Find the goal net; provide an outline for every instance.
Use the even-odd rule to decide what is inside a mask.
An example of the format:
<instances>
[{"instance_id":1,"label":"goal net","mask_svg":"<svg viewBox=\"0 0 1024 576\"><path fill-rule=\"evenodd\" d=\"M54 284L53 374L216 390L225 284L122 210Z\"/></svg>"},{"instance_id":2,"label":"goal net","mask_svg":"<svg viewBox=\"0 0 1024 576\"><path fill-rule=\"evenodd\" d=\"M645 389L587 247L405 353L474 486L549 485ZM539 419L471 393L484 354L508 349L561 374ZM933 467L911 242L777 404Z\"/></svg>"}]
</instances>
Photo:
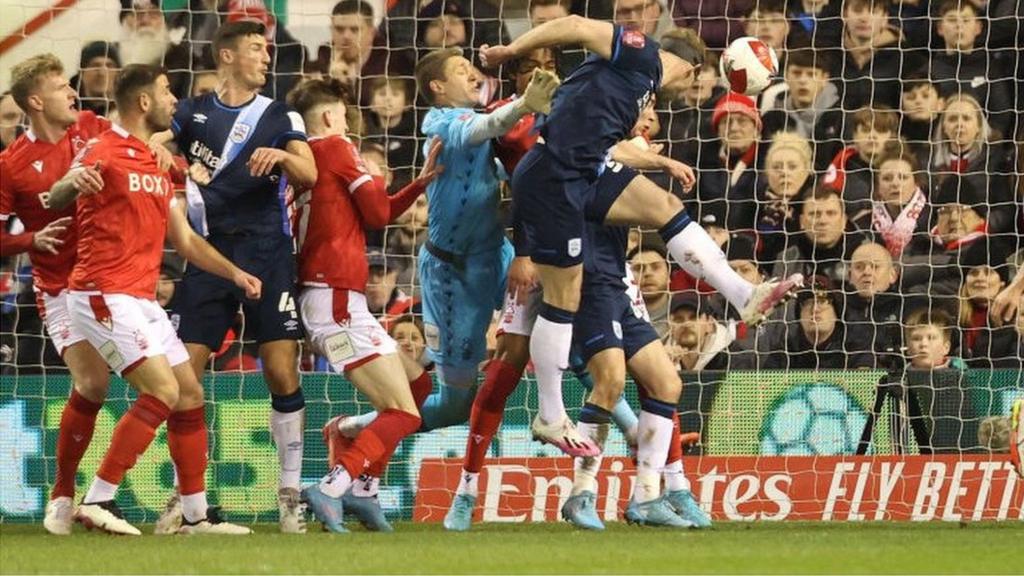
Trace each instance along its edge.
<instances>
[{"instance_id":1,"label":"goal net","mask_svg":"<svg viewBox=\"0 0 1024 576\"><path fill-rule=\"evenodd\" d=\"M656 99L656 118L641 134L662 154L697 170L693 190L661 172L646 175L682 199L693 217L722 247L732 267L751 283L802 272L809 287L758 327L744 325L711 286L688 275L670 258L656 230L633 230L628 259L653 323L685 382L679 406L687 475L701 504L720 520L965 520L1021 518L1024 488L1008 460L1010 406L1024 395L1024 314L997 323L989 313L994 300L1020 272L1024 246L1021 115L1024 99L1021 3L1008 0L917 1L857 0L434 0L59 0L0 0L0 92L9 89L11 66L39 52L58 54L85 108L113 116L112 87L117 68L133 62L164 63L179 99L216 89L210 43L219 22L256 18L267 25L272 61L265 94L280 99L305 76L330 75L349 82L354 97L347 123L364 156L385 169L391 191L411 181L422 163L424 102L417 94L412 71L418 58L439 46L461 46L476 65L480 45L506 43L546 20L573 13L642 29L655 39L677 25L696 29L710 50L690 90ZM57 428L72 381L41 325L28 256L3 256L0 280L0 522L40 520L54 478ZM211 499L238 521L274 521L278 466L267 423L269 404L255 344L241 314L206 372ZM572 462L529 436L538 401L530 371L510 400L482 477L477 516L486 521L554 521L572 485ZM428 204L426 196L381 233L369 233L371 276L367 301L407 352L429 365L418 299L417 257L426 235ZM469 428L460 424L405 439L382 482L381 503L393 518L440 521L452 500ZM303 481L314 482L325 472L327 455L319 429L332 415L363 413L373 408L321 358L304 350L300 375L308 406ZM163 430L118 493L129 520L154 520L173 489L174 475ZM717 64L724 47L741 36L754 36L778 53L777 81L753 99L729 92ZM564 78L585 56L577 46L556 52L538 51L500 70L481 70L481 107L517 92L516 82L539 66L553 68ZM613 429L600 478L599 511L606 520L618 517L630 494L633 467L626 436ZM136 395L115 377L78 477L81 491L99 465L114 426ZM0 141L5 148L28 127L8 94L0 102ZM185 264L168 252L157 297L174 319L174 289ZM575 376L566 375L565 400L574 417L587 394ZM626 398L638 410L637 392L629 379ZM507 214L510 194L503 184L501 210ZM12 217L7 232L20 233L24 226Z\"/></svg>"}]
</instances>

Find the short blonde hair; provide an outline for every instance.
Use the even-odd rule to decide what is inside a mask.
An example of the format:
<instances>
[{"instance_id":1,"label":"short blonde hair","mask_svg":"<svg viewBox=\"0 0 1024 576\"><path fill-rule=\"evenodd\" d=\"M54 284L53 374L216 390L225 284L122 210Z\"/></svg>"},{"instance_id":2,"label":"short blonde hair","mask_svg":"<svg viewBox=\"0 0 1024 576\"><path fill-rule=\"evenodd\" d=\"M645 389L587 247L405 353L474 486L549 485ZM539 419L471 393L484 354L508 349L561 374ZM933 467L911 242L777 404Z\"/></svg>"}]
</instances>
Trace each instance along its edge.
<instances>
[{"instance_id":1,"label":"short blonde hair","mask_svg":"<svg viewBox=\"0 0 1024 576\"><path fill-rule=\"evenodd\" d=\"M28 99L37 88L40 80L51 74L60 74L64 73L64 67L58 57L51 53L45 53L30 58L14 66L11 71L11 93L16 103L24 112L28 113Z\"/></svg>"},{"instance_id":2,"label":"short blonde hair","mask_svg":"<svg viewBox=\"0 0 1024 576\"><path fill-rule=\"evenodd\" d=\"M768 149L765 159L769 158L775 153L782 150L792 150L798 153L805 166L809 171L812 170L812 161L813 151L807 139L794 132L778 132L773 137Z\"/></svg>"}]
</instances>

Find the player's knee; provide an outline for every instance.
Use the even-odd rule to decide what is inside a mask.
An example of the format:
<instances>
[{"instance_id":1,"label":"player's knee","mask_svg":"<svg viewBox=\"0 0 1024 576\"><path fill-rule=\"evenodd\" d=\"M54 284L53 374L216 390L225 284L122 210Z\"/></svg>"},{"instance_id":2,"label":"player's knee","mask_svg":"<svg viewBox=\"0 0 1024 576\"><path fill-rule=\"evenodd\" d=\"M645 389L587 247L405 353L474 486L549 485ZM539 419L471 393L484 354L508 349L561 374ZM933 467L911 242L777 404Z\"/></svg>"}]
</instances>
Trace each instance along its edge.
<instances>
[{"instance_id":1,"label":"player's knee","mask_svg":"<svg viewBox=\"0 0 1024 576\"><path fill-rule=\"evenodd\" d=\"M505 363L520 369L524 368L528 362L530 357L529 350L529 337L516 334L504 334L499 340L497 357Z\"/></svg>"},{"instance_id":2,"label":"player's knee","mask_svg":"<svg viewBox=\"0 0 1024 576\"><path fill-rule=\"evenodd\" d=\"M648 396L657 400L670 403L676 403L681 395L682 383L678 376L673 373L673 376L655 379L654 382L650 383L645 386Z\"/></svg>"},{"instance_id":3,"label":"player's knee","mask_svg":"<svg viewBox=\"0 0 1024 576\"><path fill-rule=\"evenodd\" d=\"M300 388L295 365L286 365L282 362L264 362L264 377L271 393L282 396L294 394Z\"/></svg>"},{"instance_id":4,"label":"player's knee","mask_svg":"<svg viewBox=\"0 0 1024 576\"><path fill-rule=\"evenodd\" d=\"M612 406L623 393L625 384L625 370L613 363L607 365L591 366L590 370L594 385L590 395L591 402L603 406Z\"/></svg>"},{"instance_id":5,"label":"player's knee","mask_svg":"<svg viewBox=\"0 0 1024 576\"><path fill-rule=\"evenodd\" d=\"M109 388L109 376L104 364L100 369L86 370L81 373L74 375L74 386L78 394L95 403L103 403L107 396Z\"/></svg>"},{"instance_id":6,"label":"player's knee","mask_svg":"<svg viewBox=\"0 0 1024 576\"><path fill-rule=\"evenodd\" d=\"M201 385L194 377L183 381L179 379L178 386L178 402L176 406L178 410L186 410L196 408L200 406L204 403L204 393Z\"/></svg>"},{"instance_id":7,"label":"player's knee","mask_svg":"<svg viewBox=\"0 0 1024 576\"><path fill-rule=\"evenodd\" d=\"M170 408L177 408L180 396L177 384L172 378L171 380L153 384L145 392L161 401Z\"/></svg>"}]
</instances>

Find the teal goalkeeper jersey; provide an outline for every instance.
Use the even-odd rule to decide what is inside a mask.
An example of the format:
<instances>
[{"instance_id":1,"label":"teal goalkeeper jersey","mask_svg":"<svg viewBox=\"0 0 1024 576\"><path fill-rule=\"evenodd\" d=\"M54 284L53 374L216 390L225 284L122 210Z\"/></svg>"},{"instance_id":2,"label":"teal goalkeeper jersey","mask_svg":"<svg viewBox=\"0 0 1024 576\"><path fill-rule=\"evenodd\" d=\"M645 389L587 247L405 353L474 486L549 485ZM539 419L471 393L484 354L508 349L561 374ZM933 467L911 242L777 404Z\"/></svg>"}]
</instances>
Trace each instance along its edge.
<instances>
[{"instance_id":1,"label":"teal goalkeeper jersey","mask_svg":"<svg viewBox=\"0 0 1024 576\"><path fill-rule=\"evenodd\" d=\"M469 125L478 114L469 108L434 108L429 110L423 121L422 130L427 137L437 136L444 142L439 161L444 167L444 172L428 186L428 238L431 243L444 250L460 255L474 254L498 248L503 243L504 233L499 216L499 178L491 139L475 145L469 142ZM430 145L429 137L423 149L424 158Z\"/></svg>"}]
</instances>

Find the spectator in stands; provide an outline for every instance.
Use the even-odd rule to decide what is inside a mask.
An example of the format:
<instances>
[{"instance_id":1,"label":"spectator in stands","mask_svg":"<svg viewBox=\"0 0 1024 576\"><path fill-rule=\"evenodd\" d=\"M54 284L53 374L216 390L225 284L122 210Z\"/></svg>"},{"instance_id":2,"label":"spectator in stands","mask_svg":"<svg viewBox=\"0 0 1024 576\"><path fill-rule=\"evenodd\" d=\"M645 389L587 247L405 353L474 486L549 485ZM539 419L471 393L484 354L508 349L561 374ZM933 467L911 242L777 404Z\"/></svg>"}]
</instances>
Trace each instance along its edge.
<instances>
[{"instance_id":1,"label":"spectator in stands","mask_svg":"<svg viewBox=\"0 0 1024 576\"><path fill-rule=\"evenodd\" d=\"M899 275L892 256L885 246L874 242L866 242L853 251L849 265L849 288L845 296L843 320L849 331L858 335L858 340L868 342L879 361L881 367L894 368L900 365L902 331L901 314L908 300L898 292L897 282Z\"/></svg>"},{"instance_id":2,"label":"spectator in stands","mask_svg":"<svg viewBox=\"0 0 1024 576\"><path fill-rule=\"evenodd\" d=\"M692 166L705 166L716 152L711 150L710 143L717 138L711 124L714 107L728 90L720 84L719 67L719 59L712 53L708 53L705 64L698 69L696 81L684 91L682 101L660 101L659 117L661 125L665 128L668 144L668 155L674 159Z\"/></svg>"},{"instance_id":3,"label":"spectator in stands","mask_svg":"<svg viewBox=\"0 0 1024 576\"><path fill-rule=\"evenodd\" d=\"M986 350L980 350L975 347L981 335L990 331L988 308L992 301L1007 284L998 271L991 266L983 264L972 267L968 270L959 291L959 325L962 331L965 355L977 356L987 354Z\"/></svg>"},{"instance_id":4,"label":"spectator in stands","mask_svg":"<svg viewBox=\"0 0 1024 576\"><path fill-rule=\"evenodd\" d=\"M845 0L843 4L842 19L844 25L841 48L833 62L837 67L833 72L833 77L841 80L842 106L843 110L854 110L864 107L897 107L899 103L899 79L903 70L916 68L904 58L899 46L900 33L888 23L891 0Z\"/></svg>"},{"instance_id":5,"label":"spectator in stands","mask_svg":"<svg viewBox=\"0 0 1024 576\"><path fill-rule=\"evenodd\" d=\"M785 63L785 82L771 86L763 93L762 108L765 128L763 134L766 139L781 130L792 131L814 143L814 169L823 171L842 148L844 114L838 105L840 98L838 87L830 80L830 67L826 53L805 48L791 50Z\"/></svg>"},{"instance_id":6,"label":"spectator in stands","mask_svg":"<svg viewBox=\"0 0 1024 576\"><path fill-rule=\"evenodd\" d=\"M842 32L842 25L840 15L842 0L794 0L789 3L788 10L789 16L795 25L802 29L804 34L814 40L815 45L834 47L839 45Z\"/></svg>"},{"instance_id":7,"label":"spectator in stands","mask_svg":"<svg viewBox=\"0 0 1024 576\"><path fill-rule=\"evenodd\" d=\"M686 292L675 295L672 299L673 327L666 349L680 370L691 371L737 369L752 369L756 367L754 354L746 354L741 357L732 357L729 348L735 337L734 330L718 320L716 312L708 301L693 292Z\"/></svg>"},{"instance_id":8,"label":"spectator in stands","mask_svg":"<svg viewBox=\"0 0 1024 576\"><path fill-rule=\"evenodd\" d=\"M710 162L698 171L698 197L702 203L719 203L728 205L725 222L728 229L753 229L756 209L755 199L758 173L763 163L763 155L759 143L762 121L754 103L749 97L736 93L729 93L718 101L714 109L711 122L712 129L717 132L719 139L719 156L706 159Z\"/></svg>"},{"instance_id":9,"label":"spectator in stands","mask_svg":"<svg viewBox=\"0 0 1024 576\"><path fill-rule=\"evenodd\" d=\"M743 22L745 35L758 38L767 45L774 49L780 61L786 61L789 47L798 44L806 45L808 41L802 27L792 27L786 14L786 0L757 0L746 15Z\"/></svg>"},{"instance_id":10,"label":"spectator in stands","mask_svg":"<svg viewBox=\"0 0 1024 576\"><path fill-rule=\"evenodd\" d=\"M386 152L386 165L393 167L401 186L412 180L412 169L417 155L416 122L415 113L412 106L414 95L407 80L396 77L376 77L369 82L370 104L368 112L364 116L364 126L363 137L365 141L380 144Z\"/></svg>"},{"instance_id":11,"label":"spectator in stands","mask_svg":"<svg viewBox=\"0 0 1024 576\"><path fill-rule=\"evenodd\" d=\"M211 92L215 91L219 82L216 71L210 70L196 72L193 76L190 97L194 98Z\"/></svg>"},{"instance_id":12,"label":"spectator in stands","mask_svg":"<svg viewBox=\"0 0 1024 576\"><path fill-rule=\"evenodd\" d=\"M790 329L783 348L776 348L766 362L767 368L794 369L853 369L874 367L875 362L869 342L849 331L840 319L842 315L841 294L835 291L831 282L827 278L817 277L812 280L809 287L798 294L795 304L798 322L795 329Z\"/></svg>"},{"instance_id":13,"label":"spectator in stands","mask_svg":"<svg viewBox=\"0 0 1024 576\"><path fill-rule=\"evenodd\" d=\"M1014 81L999 59L994 59L991 52L978 44L984 44L984 26L977 6L966 0L942 0L936 13L936 34L943 39L944 49L930 53L930 76L941 93L949 94L964 93L972 95L987 111L990 123L999 130L999 134L1010 134L1012 118Z\"/></svg>"},{"instance_id":14,"label":"spectator in stands","mask_svg":"<svg viewBox=\"0 0 1024 576\"><path fill-rule=\"evenodd\" d=\"M384 179L386 188L391 191L394 180L394 174L388 162L386 150L383 145L373 142L362 141L360 144L360 155L365 163L371 171L377 169Z\"/></svg>"},{"instance_id":15,"label":"spectator in stands","mask_svg":"<svg viewBox=\"0 0 1024 576\"><path fill-rule=\"evenodd\" d=\"M937 173L933 181L933 188L941 188L951 177L968 182L977 194L979 203L988 204L987 213L988 233L1003 233L1012 231L1016 214L1011 183L1009 175L1012 171L1009 149L998 142L991 141L992 131L981 106L976 99L966 94L958 94L949 97L939 123L939 131L935 134L931 169Z\"/></svg>"},{"instance_id":16,"label":"spectator in stands","mask_svg":"<svg viewBox=\"0 0 1024 576\"><path fill-rule=\"evenodd\" d=\"M645 241L628 256L629 261L634 277L638 284L652 324L660 337L666 338L669 331L668 321L671 295L669 291L669 282L670 270L664 247L658 243Z\"/></svg>"},{"instance_id":17,"label":"spectator in stands","mask_svg":"<svg viewBox=\"0 0 1024 576\"><path fill-rule=\"evenodd\" d=\"M926 71L917 71L903 79L901 98L901 118L899 134L908 144L918 160L917 166L928 166L932 156L932 135L936 133L940 116L945 106L945 100L931 81Z\"/></svg>"},{"instance_id":18,"label":"spectator in stands","mask_svg":"<svg viewBox=\"0 0 1024 576\"><path fill-rule=\"evenodd\" d=\"M15 102L13 97L9 91L0 95L0 151L2 151L24 132L24 114Z\"/></svg>"},{"instance_id":19,"label":"spectator in stands","mask_svg":"<svg viewBox=\"0 0 1024 576\"><path fill-rule=\"evenodd\" d=\"M397 280L403 269L395 258L386 258L382 249L370 246L367 250L367 257L369 264L369 273L366 291L367 306L370 312L375 315L387 328L395 318L408 313L413 303L413 299L397 287Z\"/></svg>"},{"instance_id":20,"label":"spectator in stands","mask_svg":"<svg viewBox=\"0 0 1024 576\"><path fill-rule=\"evenodd\" d=\"M853 144L841 150L833 159L822 182L841 191L847 215L854 221L871 212L872 204L873 170L887 145L897 141L898 117L895 111L885 108L862 108L853 114L850 120Z\"/></svg>"},{"instance_id":21,"label":"spectator in stands","mask_svg":"<svg viewBox=\"0 0 1024 576\"><path fill-rule=\"evenodd\" d=\"M444 13L455 15L461 20L465 30L465 44L447 44L450 45L464 45L476 48L484 44L493 45L509 43L509 37L501 18L502 15L496 5L486 1L472 0L461 4L459 0L434 0L430 3L419 0L396 0L388 3L388 12L387 16L390 45L394 48L406 48L425 45L423 36L427 23L424 19L431 20L439 17Z\"/></svg>"},{"instance_id":22,"label":"spectator in stands","mask_svg":"<svg viewBox=\"0 0 1024 576\"><path fill-rule=\"evenodd\" d=\"M879 158L873 197L873 207L870 213L862 216L853 223L859 228L872 231L882 241L892 257L898 259L904 254L913 255L926 254L930 249L931 242L928 236L930 208L927 198L917 178L919 173L915 156L906 148L898 146L888 146Z\"/></svg>"},{"instance_id":23,"label":"spectator in stands","mask_svg":"<svg viewBox=\"0 0 1024 576\"><path fill-rule=\"evenodd\" d=\"M811 162L811 147L806 138L792 132L777 132L773 138L766 154L764 176L759 183L762 187L757 193L757 213L755 219L755 226L762 243L761 262L773 263L789 241L800 229L795 215L797 199L809 193L814 185L813 168Z\"/></svg>"},{"instance_id":24,"label":"spectator in stands","mask_svg":"<svg viewBox=\"0 0 1024 576\"><path fill-rule=\"evenodd\" d=\"M570 2L567 0L532 0L529 2L528 15L531 27L535 27L548 21L570 15Z\"/></svg>"},{"instance_id":25,"label":"spectator in stands","mask_svg":"<svg viewBox=\"0 0 1024 576\"><path fill-rule=\"evenodd\" d=\"M904 335L910 368L925 370L948 368L963 368L963 360L951 355L953 348L953 321L946 311L928 306L913 311L908 316L905 323Z\"/></svg>"},{"instance_id":26,"label":"spectator in stands","mask_svg":"<svg viewBox=\"0 0 1024 576\"><path fill-rule=\"evenodd\" d=\"M969 362L972 367L979 368L995 368L1024 370L1024 298L1019 297L1014 325L983 332L979 337L975 348L978 352Z\"/></svg>"},{"instance_id":27,"label":"spectator in stands","mask_svg":"<svg viewBox=\"0 0 1024 576\"><path fill-rule=\"evenodd\" d=\"M103 41L95 41L87 44L81 49L80 72L70 79L71 86L77 90L81 109L90 110L101 116L109 115L114 109L113 95L115 78L121 66L121 62L117 47L113 44Z\"/></svg>"},{"instance_id":28,"label":"spectator in stands","mask_svg":"<svg viewBox=\"0 0 1024 576\"><path fill-rule=\"evenodd\" d=\"M120 21L120 29L117 46L122 65L139 64L160 65L167 69L172 91L179 97L187 95L190 89L191 71L195 68L189 43L190 37L186 35L187 29L177 29L172 32L166 22L161 7L161 0L121 0ZM195 60L205 63L209 69L213 67L211 52L207 49L208 60Z\"/></svg>"},{"instance_id":29,"label":"spectator in stands","mask_svg":"<svg viewBox=\"0 0 1024 576\"><path fill-rule=\"evenodd\" d=\"M372 6L364 0L340 0L333 6L330 23L330 43L320 46L317 52L316 68L321 72L346 81L353 87L362 104L368 104L371 95L369 84L377 78L411 76L414 63L414 55L412 38L404 45L392 44L390 48L386 34L374 24L374 14Z\"/></svg>"},{"instance_id":30,"label":"spectator in stands","mask_svg":"<svg viewBox=\"0 0 1024 576\"><path fill-rule=\"evenodd\" d=\"M422 365L430 363L425 354L425 340L422 323L411 315L403 315L394 320L391 325L389 335L398 343L400 351L414 361Z\"/></svg>"},{"instance_id":31,"label":"spectator in stands","mask_svg":"<svg viewBox=\"0 0 1024 576\"><path fill-rule=\"evenodd\" d=\"M751 6L755 4L755 0L710 1L704 0L675 0L672 6L672 18L677 27L691 28L697 31L710 50L722 50L733 40L744 35L743 17L750 12Z\"/></svg>"},{"instance_id":32,"label":"spectator in stands","mask_svg":"<svg viewBox=\"0 0 1024 576\"><path fill-rule=\"evenodd\" d=\"M1024 308L1021 304L1024 299L1024 267L1020 266L1020 260L1016 262L1018 266L1016 274L1013 279L1005 289L997 295L990 307L990 315L995 325L1000 326L1012 321Z\"/></svg>"},{"instance_id":33,"label":"spectator in stands","mask_svg":"<svg viewBox=\"0 0 1024 576\"><path fill-rule=\"evenodd\" d=\"M847 218L838 192L832 188L820 186L811 190L810 194L804 198L798 219L801 233L790 240L790 244L774 267L772 276L783 277L799 272L810 278L817 275L827 278L831 286L841 286L846 280L846 264L854 250L867 239L862 233L855 231L847 232Z\"/></svg>"}]
</instances>

